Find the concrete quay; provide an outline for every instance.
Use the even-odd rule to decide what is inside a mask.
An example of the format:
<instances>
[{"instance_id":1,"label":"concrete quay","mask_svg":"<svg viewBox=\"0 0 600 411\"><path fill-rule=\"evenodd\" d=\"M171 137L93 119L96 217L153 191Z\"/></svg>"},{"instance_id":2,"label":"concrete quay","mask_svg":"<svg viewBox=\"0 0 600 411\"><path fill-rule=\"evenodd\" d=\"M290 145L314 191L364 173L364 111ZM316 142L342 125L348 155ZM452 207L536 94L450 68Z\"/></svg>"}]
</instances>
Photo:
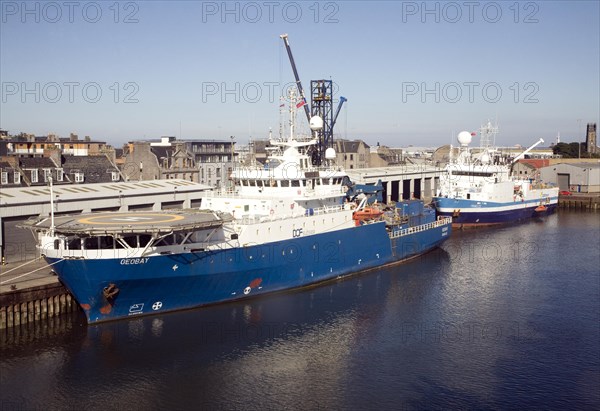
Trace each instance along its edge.
<instances>
[{"instance_id":1,"label":"concrete quay","mask_svg":"<svg viewBox=\"0 0 600 411\"><path fill-rule=\"evenodd\" d=\"M72 312L80 309L77 304L43 259L39 259L29 261L0 265L0 329L16 327L29 323L58 316L64 313Z\"/></svg>"}]
</instances>

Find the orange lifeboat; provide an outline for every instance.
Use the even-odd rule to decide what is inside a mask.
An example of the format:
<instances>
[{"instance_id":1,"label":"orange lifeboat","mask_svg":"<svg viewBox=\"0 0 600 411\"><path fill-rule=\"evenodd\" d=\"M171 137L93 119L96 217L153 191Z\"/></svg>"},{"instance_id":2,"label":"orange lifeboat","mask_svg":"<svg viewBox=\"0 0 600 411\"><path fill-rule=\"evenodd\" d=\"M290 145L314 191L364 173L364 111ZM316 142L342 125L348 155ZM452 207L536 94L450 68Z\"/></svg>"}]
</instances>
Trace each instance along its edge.
<instances>
[{"instance_id":1,"label":"orange lifeboat","mask_svg":"<svg viewBox=\"0 0 600 411\"><path fill-rule=\"evenodd\" d=\"M379 210L378 208L370 207L366 207L353 213L353 218L356 222L357 227L363 221L371 220L376 219L383 215L383 211Z\"/></svg>"},{"instance_id":2,"label":"orange lifeboat","mask_svg":"<svg viewBox=\"0 0 600 411\"><path fill-rule=\"evenodd\" d=\"M543 205L539 205L539 206L535 208L535 211L539 213L544 212L547 210L547 207Z\"/></svg>"}]
</instances>

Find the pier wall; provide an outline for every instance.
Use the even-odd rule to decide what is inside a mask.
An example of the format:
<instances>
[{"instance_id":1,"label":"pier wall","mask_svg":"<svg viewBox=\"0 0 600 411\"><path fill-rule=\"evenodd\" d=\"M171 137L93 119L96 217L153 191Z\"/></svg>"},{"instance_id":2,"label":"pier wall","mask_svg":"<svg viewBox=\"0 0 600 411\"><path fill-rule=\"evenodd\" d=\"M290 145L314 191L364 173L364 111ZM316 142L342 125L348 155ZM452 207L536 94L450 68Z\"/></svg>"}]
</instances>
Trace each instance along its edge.
<instances>
[{"instance_id":1,"label":"pier wall","mask_svg":"<svg viewBox=\"0 0 600 411\"><path fill-rule=\"evenodd\" d=\"M560 196L558 204L559 208L568 209L573 209L586 210L593 211L600 210L600 195L590 195L586 196L580 195L575 196Z\"/></svg>"},{"instance_id":2,"label":"pier wall","mask_svg":"<svg viewBox=\"0 0 600 411\"><path fill-rule=\"evenodd\" d=\"M42 321L68 313L70 313L80 310L80 307L64 287L58 282L47 285L12 291L0 294L0 329L4 329L21 326L29 323Z\"/></svg>"}]
</instances>

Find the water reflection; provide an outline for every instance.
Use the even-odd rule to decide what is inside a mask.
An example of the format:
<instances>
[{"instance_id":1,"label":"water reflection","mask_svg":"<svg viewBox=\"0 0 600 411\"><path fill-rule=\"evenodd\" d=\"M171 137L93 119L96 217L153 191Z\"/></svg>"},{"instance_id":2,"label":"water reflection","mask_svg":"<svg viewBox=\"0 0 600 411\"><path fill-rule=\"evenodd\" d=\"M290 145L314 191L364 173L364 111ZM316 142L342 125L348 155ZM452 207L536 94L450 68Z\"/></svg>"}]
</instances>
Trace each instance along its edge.
<instances>
[{"instance_id":1,"label":"water reflection","mask_svg":"<svg viewBox=\"0 0 600 411\"><path fill-rule=\"evenodd\" d=\"M192 403L196 409L415 409L480 408L559 407L569 402L571 408L596 408L600 400L593 388L598 386L599 352L597 248L581 258L586 247L599 245L598 219L562 216L553 216L542 224L537 222L498 229L458 232L439 250L400 265L377 270L305 290L188 311L146 317L85 327L74 319L61 335L14 339L5 346L0 364L3 398L23 408L189 408ZM576 276L563 262L579 258ZM579 257L564 254L579 251Z\"/></svg>"}]
</instances>

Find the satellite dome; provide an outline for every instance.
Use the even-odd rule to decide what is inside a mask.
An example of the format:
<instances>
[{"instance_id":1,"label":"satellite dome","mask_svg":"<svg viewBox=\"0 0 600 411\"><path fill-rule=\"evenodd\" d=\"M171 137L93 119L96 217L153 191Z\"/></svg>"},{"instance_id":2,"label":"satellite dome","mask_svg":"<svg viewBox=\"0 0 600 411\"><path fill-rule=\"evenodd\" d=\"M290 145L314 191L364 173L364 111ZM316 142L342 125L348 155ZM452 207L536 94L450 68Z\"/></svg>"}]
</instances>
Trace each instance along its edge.
<instances>
[{"instance_id":1,"label":"satellite dome","mask_svg":"<svg viewBox=\"0 0 600 411\"><path fill-rule=\"evenodd\" d=\"M336 153L334 149L330 147L331 148L327 148L325 152L325 158L328 160L332 160L336 158Z\"/></svg>"},{"instance_id":2,"label":"satellite dome","mask_svg":"<svg viewBox=\"0 0 600 411\"><path fill-rule=\"evenodd\" d=\"M459 143L464 146L466 146L470 144L472 140L472 137L470 132L466 131L463 131L459 133L457 138Z\"/></svg>"},{"instance_id":3,"label":"satellite dome","mask_svg":"<svg viewBox=\"0 0 600 411\"><path fill-rule=\"evenodd\" d=\"M313 116L310 120L310 126L311 130L316 131L314 130L319 130L323 128L323 120L321 117L317 116Z\"/></svg>"}]
</instances>

